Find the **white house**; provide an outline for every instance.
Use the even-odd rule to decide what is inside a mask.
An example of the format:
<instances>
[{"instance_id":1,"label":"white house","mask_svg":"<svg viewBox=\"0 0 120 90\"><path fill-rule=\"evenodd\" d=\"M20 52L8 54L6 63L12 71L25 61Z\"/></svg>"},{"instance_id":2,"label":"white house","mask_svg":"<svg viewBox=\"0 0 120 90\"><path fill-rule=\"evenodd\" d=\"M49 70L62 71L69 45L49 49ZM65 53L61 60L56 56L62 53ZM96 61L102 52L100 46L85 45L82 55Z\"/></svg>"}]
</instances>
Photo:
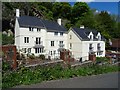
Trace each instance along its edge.
<instances>
[{"instance_id":1,"label":"white house","mask_svg":"<svg viewBox=\"0 0 120 90\"><path fill-rule=\"evenodd\" d=\"M41 54L44 54L46 57L51 56L51 58L59 58L59 53L61 49L69 49L72 53L74 56L74 58L79 60L82 56L82 60L84 61L89 59L89 54L91 53L95 53L97 57L104 57L105 55L105 40L101 34L95 30L93 30L87 29L83 27L79 28L70 28L68 32L61 24L61 19L58 19L57 22L53 21L44 20L36 17L30 16L20 16L20 13L18 8L16 11L15 34L15 44L17 48L17 50L22 52L26 54L30 54L32 53L37 56Z\"/></svg>"},{"instance_id":2,"label":"white house","mask_svg":"<svg viewBox=\"0 0 120 90\"><path fill-rule=\"evenodd\" d=\"M37 56L41 54L44 54L47 58L47 56L51 56L51 58L57 57L55 58L59 57L59 53L58 55L60 49L63 48L67 49L67 31L61 24L61 19L57 19L59 20L57 22L45 20L35 17L31 16L20 16L20 14L19 9L16 9L16 14L15 31L15 44L18 50L24 52L25 54L32 53Z\"/></svg>"},{"instance_id":3,"label":"white house","mask_svg":"<svg viewBox=\"0 0 120 90\"><path fill-rule=\"evenodd\" d=\"M71 51L74 56L74 58L78 60L82 57L83 62L84 61L89 59L89 54L94 53L95 53L97 57L104 57L105 55L105 40L101 34L95 30L88 29L83 27L77 28L70 28L68 32L68 41L67 39L68 43L68 46L67 46L70 51Z\"/></svg>"}]
</instances>

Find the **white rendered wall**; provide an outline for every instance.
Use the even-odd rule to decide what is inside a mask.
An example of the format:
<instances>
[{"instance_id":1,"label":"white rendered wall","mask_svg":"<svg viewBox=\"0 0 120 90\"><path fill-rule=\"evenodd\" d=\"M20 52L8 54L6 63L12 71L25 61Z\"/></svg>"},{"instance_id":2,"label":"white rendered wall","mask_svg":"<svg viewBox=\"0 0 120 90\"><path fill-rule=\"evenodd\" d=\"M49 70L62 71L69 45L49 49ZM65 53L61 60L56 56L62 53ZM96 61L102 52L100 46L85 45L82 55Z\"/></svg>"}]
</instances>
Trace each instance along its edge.
<instances>
[{"instance_id":1,"label":"white rendered wall","mask_svg":"<svg viewBox=\"0 0 120 90\"><path fill-rule=\"evenodd\" d=\"M89 44L92 43L94 48L93 50L96 52L97 52L97 44L100 43L101 49L103 51L102 55L97 55L97 53L95 53L96 55L96 57L104 57L105 55L105 42L103 41L81 41L75 33L71 30L68 32L68 38L67 36L68 40L68 45L67 46L70 51L72 51L72 55L73 54L75 59L78 60L80 59L78 58L82 57L83 62L84 61L89 59ZM69 44L72 43L72 48L71 50ZM70 36L71 34L72 38L70 40Z\"/></svg>"}]
</instances>

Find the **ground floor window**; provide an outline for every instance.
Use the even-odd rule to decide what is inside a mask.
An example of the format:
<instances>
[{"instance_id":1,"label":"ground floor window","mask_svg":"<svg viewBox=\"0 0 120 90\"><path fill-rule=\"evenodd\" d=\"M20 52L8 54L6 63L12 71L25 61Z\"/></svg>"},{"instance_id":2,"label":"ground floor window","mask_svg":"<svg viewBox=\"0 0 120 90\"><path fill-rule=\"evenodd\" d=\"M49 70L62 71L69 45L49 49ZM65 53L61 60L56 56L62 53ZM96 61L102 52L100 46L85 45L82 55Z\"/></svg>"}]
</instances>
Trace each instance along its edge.
<instances>
[{"instance_id":1,"label":"ground floor window","mask_svg":"<svg viewBox=\"0 0 120 90\"><path fill-rule=\"evenodd\" d=\"M22 48L22 50L25 54L27 52L27 48Z\"/></svg>"},{"instance_id":2,"label":"ground floor window","mask_svg":"<svg viewBox=\"0 0 120 90\"><path fill-rule=\"evenodd\" d=\"M103 52L97 52L97 55L102 55Z\"/></svg>"},{"instance_id":3,"label":"ground floor window","mask_svg":"<svg viewBox=\"0 0 120 90\"><path fill-rule=\"evenodd\" d=\"M43 48L35 48L35 53L43 53Z\"/></svg>"},{"instance_id":4,"label":"ground floor window","mask_svg":"<svg viewBox=\"0 0 120 90\"><path fill-rule=\"evenodd\" d=\"M28 48L28 53L31 53L31 48Z\"/></svg>"}]
</instances>

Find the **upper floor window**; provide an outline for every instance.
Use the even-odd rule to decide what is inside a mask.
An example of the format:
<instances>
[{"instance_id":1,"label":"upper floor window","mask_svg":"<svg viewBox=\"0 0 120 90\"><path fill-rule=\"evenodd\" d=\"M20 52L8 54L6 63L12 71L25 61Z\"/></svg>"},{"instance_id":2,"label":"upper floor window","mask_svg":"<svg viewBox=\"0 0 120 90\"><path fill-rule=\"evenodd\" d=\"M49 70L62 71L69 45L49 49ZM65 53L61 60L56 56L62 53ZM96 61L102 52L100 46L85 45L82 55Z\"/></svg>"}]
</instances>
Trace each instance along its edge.
<instances>
[{"instance_id":1,"label":"upper floor window","mask_svg":"<svg viewBox=\"0 0 120 90\"><path fill-rule=\"evenodd\" d=\"M89 49L90 51L93 50L92 44L93 43L89 44Z\"/></svg>"},{"instance_id":2,"label":"upper floor window","mask_svg":"<svg viewBox=\"0 0 120 90\"><path fill-rule=\"evenodd\" d=\"M54 46L54 41L51 41L51 46Z\"/></svg>"},{"instance_id":3,"label":"upper floor window","mask_svg":"<svg viewBox=\"0 0 120 90\"><path fill-rule=\"evenodd\" d=\"M72 35L71 34L69 38L72 39Z\"/></svg>"},{"instance_id":4,"label":"upper floor window","mask_svg":"<svg viewBox=\"0 0 120 90\"><path fill-rule=\"evenodd\" d=\"M41 38L40 37L36 37L36 44L41 44Z\"/></svg>"},{"instance_id":5,"label":"upper floor window","mask_svg":"<svg viewBox=\"0 0 120 90\"><path fill-rule=\"evenodd\" d=\"M63 44L63 41L59 41L59 44Z\"/></svg>"},{"instance_id":6,"label":"upper floor window","mask_svg":"<svg viewBox=\"0 0 120 90\"><path fill-rule=\"evenodd\" d=\"M63 36L63 32L60 32L60 36Z\"/></svg>"},{"instance_id":7,"label":"upper floor window","mask_svg":"<svg viewBox=\"0 0 120 90\"><path fill-rule=\"evenodd\" d=\"M97 44L97 49L100 50L101 46L100 47L100 43Z\"/></svg>"},{"instance_id":8,"label":"upper floor window","mask_svg":"<svg viewBox=\"0 0 120 90\"><path fill-rule=\"evenodd\" d=\"M72 43L70 43L70 49L72 49Z\"/></svg>"},{"instance_id":9,"label":"upper floor window","mask_svg":"<svg viewBox=\"0 0 120 90\"><path fill-rule=\"evenodd\" d=\"M29 27L29 31L33 31L33 28L31 27Z\"/></svg>"},{"instance_id":10,"label":"upper floor window","mask_svg":"<svg viewBox=\"0 0 120 90\"><path fill-rule=\"evenodd\" d=\"M59 45L62 49L64 45L63 42L63 41L59 41Z\"/></svg>"},{"instance_id":11,"label":"upper floor window","mask_svg":"<svg viewBox=\"0 0 120 90\"><path fill-rule=\"evenodd\" d=\"M29 37L24 37L24 43L29 43Z\"/></svg>"},{"instance_id":12,"label":"upper floor window","mask_svg":"<svg viewBox=\"0 0 120 90\"><path fill-rule=\"evenodd\" d=\"M42 30L39 28L37 28L37 32L40 32Z\"/></svg>"},{"instance_id":13,"label":"upper floor window","mask_svg":"<svg viewBox=\"0 0 120 90\"><path fill-rule=\"evenodd\" d=\"M58 32L54 32L54 35L58 35Z\"/></svg>"}]
</instances>

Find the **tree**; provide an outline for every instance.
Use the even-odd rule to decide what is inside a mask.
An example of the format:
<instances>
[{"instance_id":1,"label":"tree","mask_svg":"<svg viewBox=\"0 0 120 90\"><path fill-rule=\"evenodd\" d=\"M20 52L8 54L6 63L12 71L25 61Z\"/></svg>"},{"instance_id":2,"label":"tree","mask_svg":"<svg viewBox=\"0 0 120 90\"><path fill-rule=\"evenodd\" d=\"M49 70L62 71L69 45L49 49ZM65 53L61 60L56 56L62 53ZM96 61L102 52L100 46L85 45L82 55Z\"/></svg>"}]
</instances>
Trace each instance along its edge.
<instances>
[{"instance_id":1,"label":"tree","mask_svg":"<svg viewBox=\"0 0 120 90\"><path fill-rule=\"evenodd\" d=\"M79 19L75 24L76 27L80 27L80 25L84 25L87 29L88 28L94 29L96 26L96 24L94 16L92 12L90 11L89 10L88 14L85 15L79 18Z\"/></svg>"},{"instance_id":2,"label":"tree","mask_svg":"<svg viewBox=\"0 0 120 90\"><path fill-rule=\"evenodd\" d=\"M71 7L69 3L64 2L64 3L57 2L53 4L52 13L53 11L53 16L55 19L60 18L65 18L69 19L71 14Z\"/></svg>"},{"instance_id":3,"label":"tree","mask_svg":"<svg viewBox=\"0 0 120 90\"><path fill-rule=\"evenodd\" d=\"M107 11L100 11L102 12L98 14L96 18L97 23L97 27L96 25L98 31L100 31L104 33L105 34L105 33L110 35L106 35L104 35L109 37L106 37L107 39L113 37L114 37L115 27L115 20L111 18L111 17L110 13L109 15Z\"/></svg>"},{"instance_id":4,"label":"tree","mask_svg":"<svg viewBox=\"0 0 120 90\"><path fill-rule=\"evenodd\" d=\"M13 44L14 44L14 37L11 35L9 36L5 34L2 34L2 45Z\"/></svg>"},{"instance_id":5,"label":"tree","mask_svg":"<svg viewBox=\"0 0 120 90\"><path fill-rule=\"evenodd\" d=\"M89 5L88 7L87 3L83 2L76 2L72 8L72 15L71 20L73 24L78 20L79 20L80 17L84 17L87 13L88 15L88 13L90 10Z\"/></svg>"}]
</instances>

